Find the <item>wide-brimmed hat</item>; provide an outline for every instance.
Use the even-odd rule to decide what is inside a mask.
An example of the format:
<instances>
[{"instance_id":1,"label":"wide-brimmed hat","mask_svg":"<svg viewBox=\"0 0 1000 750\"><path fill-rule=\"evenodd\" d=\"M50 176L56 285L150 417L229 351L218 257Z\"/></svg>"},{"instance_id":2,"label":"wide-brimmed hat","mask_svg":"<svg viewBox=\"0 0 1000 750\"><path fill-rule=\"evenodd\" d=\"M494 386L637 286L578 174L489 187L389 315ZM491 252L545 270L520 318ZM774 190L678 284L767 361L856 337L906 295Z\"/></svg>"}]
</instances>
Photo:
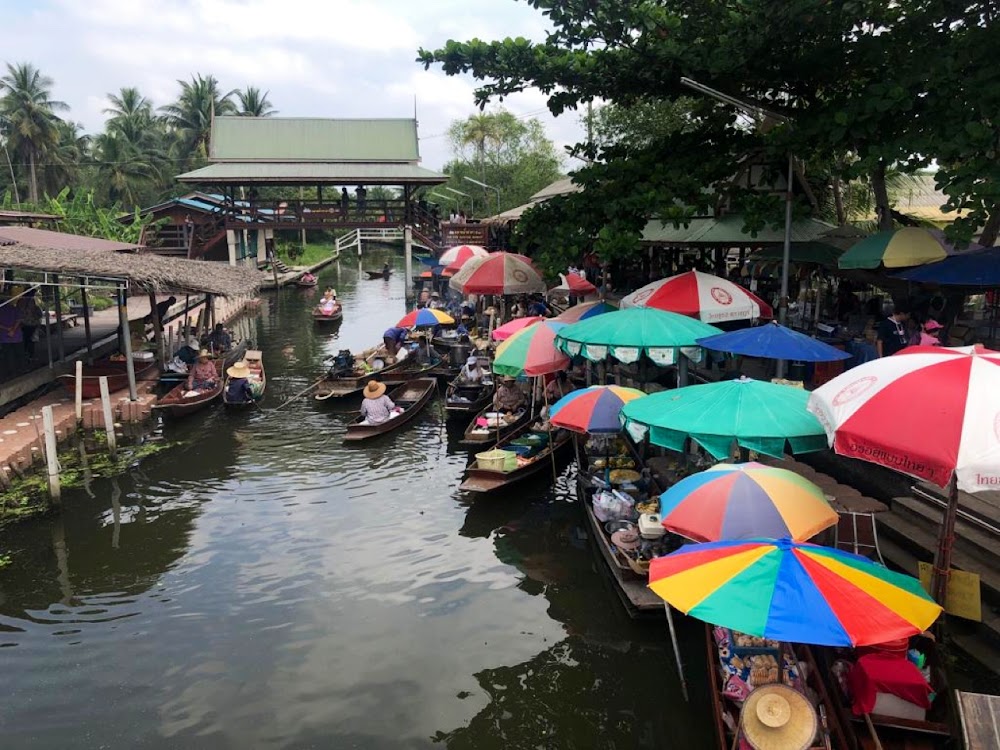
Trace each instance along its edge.
<instances>
[{"instance_id":1,"label":"wide-brimmed hat","mask_svg":"<svg viewBox=\"0 0 1000 750\"><path fill-rule=\"evenodd\" d=\"M477 356L468 356L466 364L471 367L473 366L478 367L479 364Z\"/></svg>"},{"instance_id":2,"label":"wide-brimmed hat","mask_svg":"<svg viewBox=\"0 0 1000 750\"><path fill-rule=\"evenodd\" d=\"M226 370L227 374L228 375L233 378L248 378L250 373L249 367L246 361L242 360L237 362Z\"/></svg>"},{"instance_id":3,"label":"wide-brimmed hat","mask_svg":"<svg viewBox=\"0 0 1000 750\"><path fill-rule=\"evenodd\" d=\"M198 354L198 360L203 358L208 359L212 356L209 351L205 349L201 349Z\"/></svg>"},{"instance_id":4,"label":"wide-brimmed hat","mask_svg":"<svg viewBox=\"0 0 1000 750\"><path fill-rule=\"evenodd\" d=\"M367 383L363 392L364 397L370 399L376 399L382 396L386 390L386 386L384 383L373 380Z\"/></svg>"},{"instance_id":5,"label":"wide-brimmed hat","mask_svg":"<svg viewBox=\"0 0 1000 750\"><path fill-rule=\"evenodd\" d=\"M815 710L809 701L802 693L782 684L760 686L752 691L745 702L741 716L741 722L745 738L755 750L804 750L810 746L816 734L818 722Z\"/></svg>"}]
</instances>

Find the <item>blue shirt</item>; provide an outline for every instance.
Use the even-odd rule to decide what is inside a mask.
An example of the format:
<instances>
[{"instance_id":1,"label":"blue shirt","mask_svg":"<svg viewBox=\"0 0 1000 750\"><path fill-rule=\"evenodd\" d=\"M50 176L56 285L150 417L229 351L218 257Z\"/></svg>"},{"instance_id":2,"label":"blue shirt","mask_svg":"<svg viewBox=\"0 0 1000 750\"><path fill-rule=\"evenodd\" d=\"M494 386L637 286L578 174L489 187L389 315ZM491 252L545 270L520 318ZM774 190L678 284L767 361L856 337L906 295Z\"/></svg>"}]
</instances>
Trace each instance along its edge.
<instances>
[{"instance_id":1,"label":"blue shirt","mask_svg":"<svg viewBox=\"0 0 1000 750\"><path fill-rule=\"evenodd\" d=\"M407 336L408 332L406 328L393 327L386 330L383 334L383 339L387 338L395 341L398 343L403 343Z\"/></svg>"},{"instance_id":2,"label":"blue shirt","mask_svg":"<svg viewBox=\"0 0 1000 750\"><path fill-rule=\"evenodd\" d=\"M534 316L546 316L549 311L546 305L542 301L537 301L528 307L528 314Z\"/></svg>"}]
</instances>

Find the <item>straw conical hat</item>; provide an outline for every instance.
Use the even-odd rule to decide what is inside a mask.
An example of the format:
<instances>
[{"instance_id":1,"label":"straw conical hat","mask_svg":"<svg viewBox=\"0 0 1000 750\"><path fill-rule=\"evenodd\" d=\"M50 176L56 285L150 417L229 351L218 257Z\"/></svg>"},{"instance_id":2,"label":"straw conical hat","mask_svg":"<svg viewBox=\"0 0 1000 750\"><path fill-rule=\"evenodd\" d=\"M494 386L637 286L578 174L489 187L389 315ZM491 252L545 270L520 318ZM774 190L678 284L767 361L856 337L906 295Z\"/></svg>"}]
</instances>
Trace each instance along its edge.
<instances>
[{"instance_id":1,"label":"straw conical hat","mask_svg":"<svg viewBox=\"0 0 1000 750\"><path fill-rule=\"evenodd\" d=\"M232 366L227 369L227 375L233 378L246 378L250 376L250 371L246 361L241 360L237 362Z\"/></svg>"},{"instance_id":2,"label":"straw conical hat","mask_svg":"<svg viewBox=\"0 0 1000 750\"><path fill-rule=\"evenodd\" d=\"M785 685L775 684L760 687L751 692L744 705L741 717L741 724L745 738L755 750L804 750L809 747L816 734L818 722L814 708L803 694Z\"/></svg>"}]
</instances>

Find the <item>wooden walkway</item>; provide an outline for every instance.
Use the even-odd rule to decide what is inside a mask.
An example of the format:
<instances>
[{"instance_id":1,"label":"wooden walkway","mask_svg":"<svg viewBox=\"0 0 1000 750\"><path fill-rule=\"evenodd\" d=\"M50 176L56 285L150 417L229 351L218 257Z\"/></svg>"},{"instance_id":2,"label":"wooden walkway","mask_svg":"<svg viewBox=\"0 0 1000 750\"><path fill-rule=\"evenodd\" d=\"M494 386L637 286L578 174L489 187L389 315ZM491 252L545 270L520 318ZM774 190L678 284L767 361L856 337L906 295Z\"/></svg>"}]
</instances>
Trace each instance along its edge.
<instances>
[{"instance_id":1,"label":"wooden walkway","mask_svg":"<svg viewBox=\"0 0 1000 750\"><path fill-rule=\"evenodd\" d=\"M1000 747L1000 696L956 691L956 698L963 737L966 750L995 750Z\"/></svg>"}]
</instances>

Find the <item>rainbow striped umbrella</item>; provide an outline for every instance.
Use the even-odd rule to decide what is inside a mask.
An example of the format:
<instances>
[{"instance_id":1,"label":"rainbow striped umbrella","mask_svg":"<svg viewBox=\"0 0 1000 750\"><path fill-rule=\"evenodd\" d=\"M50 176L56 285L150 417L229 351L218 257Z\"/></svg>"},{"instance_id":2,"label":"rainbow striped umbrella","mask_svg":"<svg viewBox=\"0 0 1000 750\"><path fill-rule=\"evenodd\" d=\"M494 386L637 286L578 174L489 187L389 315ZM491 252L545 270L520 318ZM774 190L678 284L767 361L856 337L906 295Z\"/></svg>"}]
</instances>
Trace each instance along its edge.
<instances>
[{"instance_id":1,"label":"rainbow striped umbrella","mask_svg":"<svg viewBox=\"0 0 1000 750\"><path fill-rule=\"evenodd\" d=\"M821 546L782 540L725 541L688 545L667 556L652 560L649 572L649 587L672 606L698 619L755 636L789 642L835 646L870 645L907 637L925 631L943 611L922 588L919 580L889 570L863 557Z\"/></svg>"},{"instance_id":2,"label":"rainbow striped umbrella","mask_svg":"<svg viewBox=\"0 0 1000 750\"><path fill-rule=\"evenodd\" d=\"M524 375L534 376L552 373L567 368L571 359L556 348L554 342L555 334L567 324L551 320L544 320L516 332L498 346L492 370L501 375L517 376Z\"/></svg>"},{"instance_id":3,"label":"rainbow striped umbrella","mask_svg":"<svg viewBox=\"0 0 1000 750\"><path fill-rule=\"evenodd\" d=\"M624 404L647 395L640 390L614 385L599 385L572 392L557 401L551 408L551 421L553 425L581 433L617 433L622 429L619 413Z\"/></svg>"},{"instance_id":4,"label":"rainbow striped umbrella","mask_svg":"<svg viewBox=\"0 0 1000 750\"><path fill-rule=\"evenodd\" d=\"M528 317L516 318L498 327L492 331L491 336L495 341L504 341L516 332L532 325L547 318L540 316L526 316Z\"/></svg>"},{"instance_id":5,"label":"rainbow striped umbrella","mask_svg":"<svg viewBox=\"0 0 1000 750\"><path fill-rule=\"evenodd\" d=\"M441 310L428 308L422 308L413 311L404 316L396 325L396 327L404 328L415 327L429 327L439 325L450 325L456 323L453 318Z\"/></svg>"},{"instance_id":6,"label":"rainbow striped umbrella","mask_svg":"<svg viewBox=\"0 0 1000 750\"><path fill-rule=\"evenodd\" d=\"M610 312L615 312L617 308L602 300L581 303L568 308L557 316L555 319L567 323L573 323L599 315Z\"/></svg>"},{"instance_id":7,"label":"rainbow striped umbrella","mask_svg":"<svg viewBox=\"0 0 1000 750\"><path fill-rule=\"evenodd\" d=\"M660 513L663 525L668 529L695 541L735 540L753 538L787 538L803 541L838 523L838 515L831 507L819 487L793 472L752 462L737 464L718 464L709 469L690 476L675 484L660 496Z\"/></svg>"}]
</instances>

